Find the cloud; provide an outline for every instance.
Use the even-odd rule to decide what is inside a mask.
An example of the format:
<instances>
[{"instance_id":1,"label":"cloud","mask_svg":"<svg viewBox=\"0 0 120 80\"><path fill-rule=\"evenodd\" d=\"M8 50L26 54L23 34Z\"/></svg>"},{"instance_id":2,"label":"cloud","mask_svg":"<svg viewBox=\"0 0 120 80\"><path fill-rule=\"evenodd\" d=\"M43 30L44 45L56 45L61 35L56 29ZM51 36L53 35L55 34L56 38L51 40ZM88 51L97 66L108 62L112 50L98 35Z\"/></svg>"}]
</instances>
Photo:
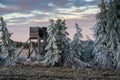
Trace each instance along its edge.
<instances>
[{"instance_id":1,"label":"cloud","mask_svg":"<svg viewBox=\"0 0 120 80\"><path fill-rule=\"evenodd\" d=\"M3 16L7 19L17 18L24 17L28 17L35 16L33 14L29 14L19 13L12 13L10 14L6 14Z\"/></svg>"},{"instance_id":2,"label":"cloud","mask_svg":"<svg viewBox=\"0 0 120 80\"><path fill-rule=\"evenodd\" d=\"M48 26L49 24L49 19L55 19L59 18L67 20L66 23L68 27L68 32L69 30L70 34L75 34L72 32L75 32L74 25L76 22L84 29L83 32L85 34L84 37L87 34L92 34L92 32L88 29L93 27L95 23L95 15L98 11L97 4L101 1L99 0L0 0L0 16L3 16L5 19L10 30L17 34L15 29L20 28L25 28L29 29L30 26ZM17 28L12 28L15 27ZM87 33L88 32L90 33Z\"/></svg>"},{"instance_id":3,"label":"cloud","mask_svg":"<svg viewBox=\"0 0 120 80\"><path fill-rule=\"evenodd\" d=\"M6 9L6 11L8 10L10 12L25 12L23 13L27 12L29 13L31 11L36 10L40 10L44 12L55 12L53 11L59 8L69 8L73 6L75 7L79 7L88 6L95 5L97 4L99 0L1 0L1 2L0 6L4 9ZM9 6L9 8L5 8L7 7Z\"/></svg>"},{"instance_id":4,"label":"cloud","mask_svg":"<svg viewBox=\"0 0 120 80\"><path fill-rule=\"evenodd\" d=\"M8 6L6 5L2 5L4 4L0 3L0 8L8 8Z\"/></svg>"}]
</instances>

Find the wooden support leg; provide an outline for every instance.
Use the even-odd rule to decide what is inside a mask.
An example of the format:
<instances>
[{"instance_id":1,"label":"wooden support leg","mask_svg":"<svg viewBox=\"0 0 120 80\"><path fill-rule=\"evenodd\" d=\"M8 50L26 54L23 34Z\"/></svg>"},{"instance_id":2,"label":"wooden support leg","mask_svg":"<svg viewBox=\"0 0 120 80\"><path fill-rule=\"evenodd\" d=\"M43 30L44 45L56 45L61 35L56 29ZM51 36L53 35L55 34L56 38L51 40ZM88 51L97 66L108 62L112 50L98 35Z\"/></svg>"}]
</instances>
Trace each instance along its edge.
<instances>
[{"instance_id":1,"label":"wooden support leg","mask_svg":"<svg viewBox=\"0 0 120 80\"><path fill-rule=\"evenodd\" d=\"M41 39L39 35L38 38L38 53L36 49L36 53L37 59L41 59L39 58L42 54L41 49L42 51L41 46Z\"/></svg>"},{"instance_id":2,"label":"wooden support leg","mask_svg":"<svg viewBox=\"0 0 120 80\"><path fill-rule=\"evenodd\" d=\"M29 40L29 38L25 43L25 44L21 50L18 54L17 57L19 56L25 47L26 47Z\"/></svg>"},{"instance_id":3,"label":"wooden support leg","mask_svg":"<svg viewBox=\"0 0 120 80\"><path fill-rule=\"evenodd\" d=\"M34 50L35 50L34 45L33 46L32 44L33 48L31 52L30 51L27 57L27 58L31 58L30 57Z\"/></svg>"},{"instance_id":4,"label":"wooden support leg","mask_svg":"<svg viewBox=\"0 0 120 80\"><path fill-rule=\"evenodd\" d=\"M29 44L31 45L29 45L28 56L27 58L30 58L31 54L32 44L32 42L31 39Z\"/></svg>"},{"instance_id":5,"label":"wooden support leg","mask_svg":"<svg viewBox=\"0 0 120 80\"><path fill-rule=\"evenodd\" d=\"M32 49L32 51L28 54L27 58L30 58L31 54L33 53L34 49Z\"/></svg>"}]
</instances>

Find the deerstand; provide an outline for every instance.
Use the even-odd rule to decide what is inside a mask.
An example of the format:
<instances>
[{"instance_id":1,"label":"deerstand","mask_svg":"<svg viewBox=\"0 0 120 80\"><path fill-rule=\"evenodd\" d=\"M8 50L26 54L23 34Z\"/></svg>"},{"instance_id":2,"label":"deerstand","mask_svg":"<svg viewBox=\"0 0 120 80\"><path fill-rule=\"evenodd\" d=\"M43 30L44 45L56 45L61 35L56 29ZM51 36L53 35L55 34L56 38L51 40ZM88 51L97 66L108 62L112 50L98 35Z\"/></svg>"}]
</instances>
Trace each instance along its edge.
<instances>
[{"instance_id":1,"label":"deerstand","mask_svg":"<svg viewBox=\"0 0 120 80\"><path fill-rule=\"evenodd\" d=\"M47 28L45 27L40 28L38 27L30 27L30 37L29 38L25 43L23 47L19 53L18 52L17 58L27 46L28 50L28 54L27 58L30 58L31 55L34 51L37 57L39 54L39 56L43 54L44 50L45 45L46 47L47 39ZM35 42L36 39L37 42Z\"/></svg>"}]
</instances>

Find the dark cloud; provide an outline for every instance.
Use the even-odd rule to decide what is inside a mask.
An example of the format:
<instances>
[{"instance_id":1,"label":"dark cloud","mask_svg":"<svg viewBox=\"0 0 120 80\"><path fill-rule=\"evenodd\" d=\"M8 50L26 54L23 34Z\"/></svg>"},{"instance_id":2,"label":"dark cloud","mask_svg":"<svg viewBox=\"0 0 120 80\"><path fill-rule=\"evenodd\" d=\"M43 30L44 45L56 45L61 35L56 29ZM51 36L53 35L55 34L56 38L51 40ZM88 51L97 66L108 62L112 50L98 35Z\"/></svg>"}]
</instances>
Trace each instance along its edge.
<instances>
[{"instance_id":1,"label":"dark cloud","mask_svg":"<svg viewBox=\"0 0 120 80\"><path fill-rule=\"evenodd\" d=\"M20 8L24 10L24 9L27 10L36 10L46 11L50 10L48 11L53 10L53 7L48 6L49 0L19 0L15 2L14 1L14 5L15 5Z\"/></svg>"},{"instance_id":2,"label":"dark cloud","mask_svg":"<svg viewBox=\"0 0 120 80\"><path fill-rule=\"evenodd\" d=\"M10 13L12 12L12 10L4 8L0 8L0 15Z\"/></svg>"},{"instance_id":3,"label":"dark cloud","mask_svg":"<svg viewBox=\"0 0 120 80\"><path fill-rule=\"evenodd\" d=\"M18 12L22 11L24 9L17 8L13 8L15 7L11 8L12 7L5 8L1 8L0 6L0 15L7 14L11 13Z\"/></svg>"},{"instance_id":4,"label":"dark cloud","mask_svg":"<svg viewBox=\"0 0 120 80\"><path fill-rule=\"evenodd\" d=\"M12 13L13 12L22 12L26 13L24 12L29 12L33 10L40 10L44 12L53 12L56 10L54 9L61 8L68 8L72 6L78 7L85 6L96 5L98 4L100 0L96 0L88 2L85 0L0 0L0 4L1 3L4 5L10 6L10 8L4 8L0 9L0 13L1 12L0 14ZM55 6L49 6L50 3L54 5Z\"/></svg>"}]
</instances>

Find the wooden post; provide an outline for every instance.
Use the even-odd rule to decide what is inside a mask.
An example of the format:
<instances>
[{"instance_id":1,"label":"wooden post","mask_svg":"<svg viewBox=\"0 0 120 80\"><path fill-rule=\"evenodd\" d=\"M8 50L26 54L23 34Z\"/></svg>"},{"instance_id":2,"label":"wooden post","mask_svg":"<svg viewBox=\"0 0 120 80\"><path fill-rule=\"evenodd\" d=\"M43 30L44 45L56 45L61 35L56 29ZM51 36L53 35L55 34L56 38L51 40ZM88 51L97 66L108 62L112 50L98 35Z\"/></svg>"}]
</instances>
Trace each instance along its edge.
<instances>
[{"instance_id":1,"label":"wooden post","mask_svg":"<svg viewBox=\"0 0 120 80\"><path fill-rule=\"evenodd\" d=\"M38 54L41 55L41 40L39 35L38 38Z\"/></svg>"},{"instance_id":2,"label":"wooden post","mask_svg":"<svg viewBox=\"0 0 120 80\"><path fill-rule=\"evenodd\" d=\"M19 56L25 47L26 47L29 40L29 38L25 43L25 44L21 50L18 54L17 57Z\"/></svg>"},{"instance_id":3,"label":"wooden post","mask_svg":"<svg viewBox=\"0 0 120 80\"><path fill-rule=\"evenodd\" d=\"M29 44L28 56L27 58L30 58L31 53L30 55L31 52L31 48L32 50L31 45L32 45L31 42L31 38Z\"/></svg>"}]
</instances>

